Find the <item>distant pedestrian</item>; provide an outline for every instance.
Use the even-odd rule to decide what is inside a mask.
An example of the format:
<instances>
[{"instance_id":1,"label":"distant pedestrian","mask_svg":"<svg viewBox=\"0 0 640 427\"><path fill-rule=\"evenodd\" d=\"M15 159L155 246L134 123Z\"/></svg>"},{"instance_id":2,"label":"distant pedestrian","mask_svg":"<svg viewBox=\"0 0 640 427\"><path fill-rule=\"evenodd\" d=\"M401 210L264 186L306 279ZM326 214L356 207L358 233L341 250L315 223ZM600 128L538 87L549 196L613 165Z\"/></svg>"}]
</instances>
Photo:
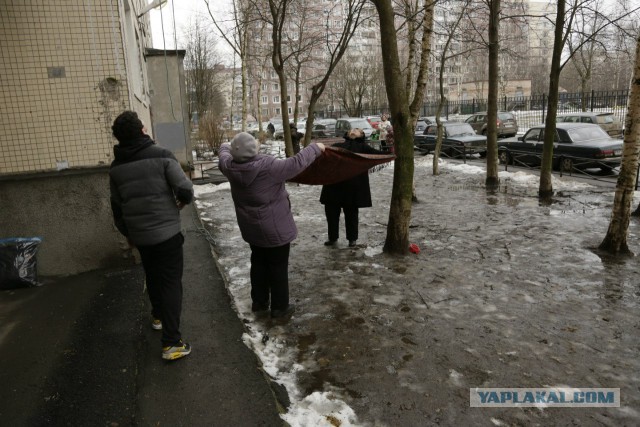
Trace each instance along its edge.
<instances>
[{"instance_id":1,"label":"distant pedestrian","mask_svg":"<svg viewBox=\"0 0 640 427\"><path fill-rule=\"evenodd\" d=\"M222 144L219 150L219 168L229 180L238 223L243 238L251 247L251 295L253 312L263 312L271 309L271 318L288 318L296 309L289 301L288 266L290 244L297 236L297 230L291 210L289 196L285 188L285 182L297 175L309 166L324 150L324 144L312 144L302 150L296 155L283 160L264 154L258 154L259 143L249 134L242 132L236 135L230 143Z\"/></svg>"},{"instance_id":2,"label":"distant pedestrian","mask_svg":"<svg viewBox=\"0 0 640 427\"><path fill-rule=\"evenodd\" d=\"M388 132L392 129L391 123L388 119L387 115L383 114L381 117L381 121L378 124L379 137L381 150L387 152L391 151L388 144L387 139Z\"/></svg>"},{"instance_id":3,"label":"distant pedestrian","mask_svg":"<svg viewBox=\"0 0 640 427\"><path fill-rule=\"evenodd\" d=\"M182 305L183 244L184 238L181 232L180 209L193 200L193 187L191 181L187 179L179 163L171 152L156 145L146 132L143 124L134 111L125 111L116 118L112 127L113 135L120 143L114 147L115 158L109 170L110 181L111 203L115 224L131 245L135 245L140 253L146 277L146 284L152 308L152 328L162 331L162 358L168 360L179 359L191 353L191 346L183 341L179 330Z\"/></svg>"},{"instance_id":4,"label":"distant pedestrian","mask_svg":"<svg viewBox=\"0 0 640 427\"><path fill-rule=\"evenodd\" d=\"M273 125L270 121L267 127L267 131L270 138L274 138L273 137L275 133L275 126Z\"/></svg>"},{"instance_id":5,"label":"distant pedestrian","mask_svg":"<svg viewBox=\"0 0 640 427\"><path fill-rule=\"evenodd\" d=\"M368 172L365 172L351 179L334 184L322 186L320 202L325 205L325 211L328 228L328 239L324 244L328 246L335 245L339 236L339 224L341 211L344 212L345 219L346 235L350 247L356 246L358 237L359 208L371 207L372 203ZM349 131L344 142L333 144L332 147L340 147L356 153L375 154L386 154L369 146L365 141L365 136L362 129L356 128Z\"/></svg>"},{"instance_id":6,"label":"distant pedestrian","mask_svg":"<svg viewBox=\"0 0 640 427\"><path fill-rule=\"evenodd\" d=\"M291 136L294 155L299 153L301 148L300 143L300 141L304 138L304 134L300 132L299 132L297 127L294 123L290 123Z\"/></svg>"}]
</instances>

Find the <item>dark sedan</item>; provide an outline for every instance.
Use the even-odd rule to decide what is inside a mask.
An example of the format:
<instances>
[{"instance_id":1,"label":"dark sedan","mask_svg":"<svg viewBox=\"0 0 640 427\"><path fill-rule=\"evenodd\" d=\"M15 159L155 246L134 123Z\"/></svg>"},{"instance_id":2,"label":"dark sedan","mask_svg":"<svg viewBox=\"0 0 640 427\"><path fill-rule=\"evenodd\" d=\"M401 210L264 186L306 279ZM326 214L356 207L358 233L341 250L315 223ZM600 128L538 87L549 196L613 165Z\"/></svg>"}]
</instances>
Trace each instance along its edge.
<instances>
[{"instance_id":1,"label":"dark sedan","mask_svg":"<svg viewBox=\"0 0 640 427\"><path fill-rule=\"evenodd\" d=\"M441 152L450 157L456 157L461 155L478 153L482 154L486 153L486 136L476 134L473 128L468 123L449 122L443 123L444 129L444 135ZM434 151L436 142L437 132L437 124L431 124L426 126L422 135L414 134L414 148L422 153L427 154Z\"/></svg>"},{"instance_id":2,"label":"dark sedan","mask_svg":"<svg viewBox=\"0 0 640 427\"><path fill-rule=\"evenodd\" d=\"M554 168L569 171L577 169L599 168L604 171L608 171L620 165L623 146L623 141L611 138L602 128L594 124L561 122L556 124L556 129L554 139L553 162ZM523 137L505 139L498 141L500 163L511 163L537 166L541 164L544 140L544 123L530 128Z\"/></svg>"}]
</instances>

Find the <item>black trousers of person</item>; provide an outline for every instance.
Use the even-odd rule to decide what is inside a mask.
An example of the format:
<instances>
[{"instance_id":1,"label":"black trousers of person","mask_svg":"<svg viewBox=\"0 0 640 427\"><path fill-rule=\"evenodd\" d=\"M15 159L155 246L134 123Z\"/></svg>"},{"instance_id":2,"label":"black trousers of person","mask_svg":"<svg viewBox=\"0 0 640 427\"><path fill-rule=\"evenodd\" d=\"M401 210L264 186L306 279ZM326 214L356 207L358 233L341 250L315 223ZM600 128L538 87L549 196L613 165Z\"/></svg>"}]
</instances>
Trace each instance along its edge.
<instances>
[{"instance_id":1,"label":"black trousers of person","mask_svg":"<svg viewBox=\"0 0 640 427\"><path fill-rule=\"evenodd\" d=\"M347 240L352 241L358 240L358 221L359 211L357 207L342 207L335 205L325 204L325 211L328 227L328 236L329 240L334 241L338 239L339 235L339 224L341 211L344 211L346 234Z\"/></svg>"},{"instance_id":2,"label":"black trousers of person","mask_svg":"<svg viewBox=\"0 0 640 427\"><path fill-rule=\"evenodd\" d=\"M288 308L289 302L288 265L290 247L290 243L282 246L269 248L250 245L251 249L251 268L250 272L251 286L251 297L254 306L264 309L269 309L269 301L271 301L271 310L284 310Z\"/></svg>"},{"instance_id":3,"label":"black trousers of person","mask_svg":"<svg viewBox=\"0 0 640 427\"><path fill-rule=\"evenodd\" d=\"M182 305L183 289L182 285L183 265L183 250L184 236L180 232L169 239L158 244L146 246L138 246L146 276L146 284L152 308L152 316L162 321L162 343L164 347L176 345L181 341L181 334L179 330Z\"/></svg>"}]
</instances>

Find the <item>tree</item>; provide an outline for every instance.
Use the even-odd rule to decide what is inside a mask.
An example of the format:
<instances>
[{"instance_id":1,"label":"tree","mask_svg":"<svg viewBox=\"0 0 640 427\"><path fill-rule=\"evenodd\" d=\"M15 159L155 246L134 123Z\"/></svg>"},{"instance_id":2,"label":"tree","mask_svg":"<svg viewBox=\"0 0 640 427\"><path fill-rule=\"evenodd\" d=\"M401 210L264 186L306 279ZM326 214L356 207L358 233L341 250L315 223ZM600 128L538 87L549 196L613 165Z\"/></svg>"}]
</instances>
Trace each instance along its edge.
<instances>
[{"instance_id":1,"label":"tree","mask_svg":"<svg viewBox=\"0 0 640 427\"><path fill-rule=\"evenodd\" d=\"M232 17L233 27L230 32L221 26L218 20L211 11L210 0L204 0L211 20L221 36L233 50L240 60L242 100L242 131L246 130L247 104L247 67L248 45L248 33L250 10L247 3L242 0L232 0Z\"/></svg>"},{"instance_id":2,"label":"tree","mask_svg":"<svg viewBox=\"0 0 640 427\"><path fill-rule=\"evenodd\" d=\"M386 253L404 254L408 253L409 241L408 231L411 214L414 166L413 153L413 131L420 106L423 102L426 89L427 75L432 32L434 3L427 0L423 2L422 27L423 32L418 52L421 58L414 63L420 63L416 80L416 91L411 101L408 89L413 86L403 79L413 74L402 71L394 10L392 0L372 0L377 11L380 23L382 59L386 89L394 130L396 160L387 234L384 249Z\"/></svg>"},{"instance_id":3,"label":"tree","mask_svg":"<svg viewBox=\"0 0 640 427\"><path fill-rule=\"evenodd\" d=\"M614 254L630 254L627 242L628 227L631 213L631 205L636 184L636 176L640 152L640 32L636 40L635 67L634 76L632 81L625 126L622 164L616 187L612 213L607 233L598 249Z\"/></svg>"},{"instance_id":4,"label":"tree","mask_svg":"<svg viewBox=\"0 0 640 427\"><path fill-rule=\"evenodd\" d=\"M206 31L202 21L198 19L187 33L187 44L184 64L185 68L187 94L189 94L189 103L188 108L190 117L195 111L201 116L208 112L219 115L224 111L225 103L221 90L221 83L217 77L215 69L222 63L215 48L215 43L210 33Z\"/></svg>"},{"instance_id":5,"label":"tree","mask_svg":"<svg viewBox=\"0 0 640 427\"><path fill-rule=\"evenodd\" d=\"M552 56L552 64L550 73L548 97L548 106L545 124L543 152L540 175L539 196L542 200L549 200L553 193L551 175L553 164L553 150L555 135L559 82L559 77L563 68L572 57L571 52L563 63L562 54L568 39L572 33L574 23L578 14L591 10L594 0L578 0L566 11L566 0L558 0L554 36L554 46ZM636 14L640 7L638 7L614 17L608 17L599 23L597 28L590 29L589 34L579 45L575 46L574 52L592 40L612 25L617 25L627 17Z\"/></svg>"},{"instance_id":6,"label":"tree","mask_svg":"<svg viewBox=\"0 0 640 427\"><path fill-rule=\"evenodd\" d=\"M446 102L444 90L445 80L444 73L447 62L462 55L468 53L475 48L466 49L463 51L450 49L451 44L456 38L459 26L466 14L472 0L466 0L461 3L457 1L452 4L446 3L440 3L441 6L454 6L452 7L446 7L446 13L441 21L439 21L435 30L440 40L443 38L445 42L441 51L437 52L439 62L438 71L439 76L438 80L439 98L439 102L436 111L437 135L432 164L433 175L439 175L439 159L444 133L444 127L441 120L441 114ZM457 43L458 47L462 43ZM449 21L450 16L453 20Z\"/></svg>"},{"instance_id":7,"label":"tree","mask_svg":"<svg viewBox=\"0 0 640 427\"><path fill-rule=\"evenodd\" d=\"M487 154L486 159L487 163L485 184L488 190L493 190L499 186L498 169L497 126L498 96L498 87L499 73L498 64L500 48L499 34L500 14L500 0L488 0L489 10L489 29L488 34L489 46L488 75L489 73L487 107Z\"/></svg>"},{"instance_id":8,"label":"tree","mask_svg":"<svg viewBox=\"0 0 640 427\"><path fill-rule=\"evenodd\" d=\"M370 62L361 62L358 57L347 62L342 61L336 68L332 76L334 93L343 110L345 110L348 115L353 117L362 116L363 112L364 103L371 94L371 75L375 65Z\"/></svg>"}]
</instances>

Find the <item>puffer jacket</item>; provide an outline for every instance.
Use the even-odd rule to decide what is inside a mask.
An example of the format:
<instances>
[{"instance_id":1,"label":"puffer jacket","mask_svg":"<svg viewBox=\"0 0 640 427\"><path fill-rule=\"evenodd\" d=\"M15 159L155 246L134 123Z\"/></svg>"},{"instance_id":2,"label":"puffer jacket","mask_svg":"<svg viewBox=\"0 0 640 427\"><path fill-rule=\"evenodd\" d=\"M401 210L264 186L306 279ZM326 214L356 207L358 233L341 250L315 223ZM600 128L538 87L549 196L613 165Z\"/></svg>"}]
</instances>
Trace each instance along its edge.
<instances>
[{"instance_id":1,"label":"puffer jacket","mask_svg":"<svg viewBox=\"0 0 640 427\"><path fill-rule=\"evenodd\" d=\"M131 141L122 142L114 147L115 159L112 163L109 171L111 196L111 204L115 224L119 231L136 245L142 246L159 244L181 232L180 213L176 201L187 204L193 200L193 185L186 177L179 163L171 152L156 145L149 137L145 136Z\"/></svg>"},{"instance_id":2,"label":"puffer jacket","mask_svg":"<svg viewBox=\"0 0 640 427\"><path fill-rule=\"evenodd\" d=\"M229 180L238 223L243 239L250 244L260 247L275 247L284 245L294 240L297 236L297 231L291 210L289 195L285 188L285 182L299 174L321 155L321 150L316 144L312 144L302 150L295 156L285 159L277 159L271 156L259 154L247 162L237 163L233 161L228 144L223 144L219 150L219 169Z\"/></svg>"},{"instance_id":3,"label":"puffer jacket","mask_svg":"<svg viewBox=\"0 0 640 427\"><path fill-rule=\"evenodd\" d=\"M327 205L355 208L364 208L371 207L372 203L368 172L365 172L353 178L333 184L323 186L321 192L320 203ZM356 153L373 154L381 155L388 154L370 147L366 142L363 136L362 138L354 139L345 138L345 142L333 144L332 146L346 149Z\"/></svg>"}]
</instances>

